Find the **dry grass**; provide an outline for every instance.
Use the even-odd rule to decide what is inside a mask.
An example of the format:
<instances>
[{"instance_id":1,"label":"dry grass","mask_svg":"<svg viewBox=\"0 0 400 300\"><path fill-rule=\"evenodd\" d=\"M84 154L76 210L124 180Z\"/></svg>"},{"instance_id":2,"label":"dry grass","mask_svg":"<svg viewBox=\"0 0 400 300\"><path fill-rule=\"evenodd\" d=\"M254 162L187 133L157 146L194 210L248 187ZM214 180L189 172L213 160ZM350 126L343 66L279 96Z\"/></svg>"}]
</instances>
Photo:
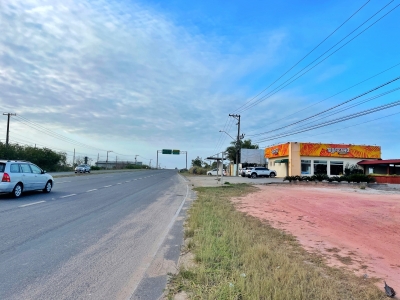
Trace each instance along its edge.
<instances>
[{"instance_id":1,"label":"dry grass","mask_svg":"<svg viewBox=\"0 0 400 300\"><path fill-rule=\"evenodd\" d=\"M385 299L384 295L373 284L373 280L360 278L348 272L326 266L322 257L308 253L301 248L294 237L271 227L257 219L236 211L229 199L255 191L257 188L244 184L211 188L197 188L198 198L194 203L190 211L185 234L190 240L190 250L194 257L195 263L188 267L183 266L178 274L171 277L167 297L171 299L181 291L185 291L189 299L333 299Z\"/></svg>"}]
</instances>

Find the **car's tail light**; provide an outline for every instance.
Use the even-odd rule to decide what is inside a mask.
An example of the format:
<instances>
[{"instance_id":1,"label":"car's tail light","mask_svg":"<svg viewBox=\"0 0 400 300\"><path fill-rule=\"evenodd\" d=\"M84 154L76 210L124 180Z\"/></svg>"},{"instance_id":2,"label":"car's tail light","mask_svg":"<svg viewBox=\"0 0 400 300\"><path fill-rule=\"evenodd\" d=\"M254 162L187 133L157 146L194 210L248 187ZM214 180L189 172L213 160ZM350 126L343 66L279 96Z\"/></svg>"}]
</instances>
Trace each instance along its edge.
<instances>
[{"instance_id":1,"label":"car's tail light","mask_svg":"<svg viewBox=\"0 0 400 300\"><path fill-rule=\"evenodd\" d=\"M10 182L10 176L6 173L4 173L2 178L2 182Z\"/></svg>"}]
</instances>

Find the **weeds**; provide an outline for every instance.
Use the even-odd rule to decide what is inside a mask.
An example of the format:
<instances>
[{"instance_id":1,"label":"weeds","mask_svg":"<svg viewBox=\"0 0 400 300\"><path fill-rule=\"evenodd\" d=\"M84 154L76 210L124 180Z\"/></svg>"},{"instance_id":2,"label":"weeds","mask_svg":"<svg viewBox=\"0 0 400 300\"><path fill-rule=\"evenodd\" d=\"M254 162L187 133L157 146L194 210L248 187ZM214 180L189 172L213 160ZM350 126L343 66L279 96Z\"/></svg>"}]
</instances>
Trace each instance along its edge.
<instances>
[{"instance_id":1,"label":"weeds","mask_svg":"<svg viewBox=\"0 0 400 300\"><path fill-rule=\"evenodd\" d=\"M326 266L322 257L310 254L301 248L294 237L272 227L255 218L238 212L230 201L230 197L240 197L257 189L248 185L240 184L228 189L222 188L197 188L198 198L192 205L187 223L186 235L190 236L191 252L194 256L195 265L187 268L181 267L180 272L170 278L168 298L172 299L174 294L184 290L190 299L336 299L384 299L384 295L374 286L372 280L360 278L348 272Z\"/></svg>"}]
</instances>

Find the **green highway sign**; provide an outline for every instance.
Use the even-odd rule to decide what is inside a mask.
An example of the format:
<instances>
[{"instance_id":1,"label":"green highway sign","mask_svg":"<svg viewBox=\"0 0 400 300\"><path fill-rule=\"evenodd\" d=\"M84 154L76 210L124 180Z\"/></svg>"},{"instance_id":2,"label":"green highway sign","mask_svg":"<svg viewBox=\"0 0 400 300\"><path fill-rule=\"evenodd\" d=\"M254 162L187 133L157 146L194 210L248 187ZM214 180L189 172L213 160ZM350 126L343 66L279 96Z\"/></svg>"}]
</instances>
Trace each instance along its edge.
<instances>
[{"instance_id":1,"label":"green highway sign","mask_svg":"<svg viewBox=\"0 0 400 300\"><path fill-rule=\"evenodd\" d=\"M170 149L162 149L162 154L172 154L172 150Z\"/></svg>"},{"instance_id":2,"label":"green highway sign","mask_svg":"<svg viewBox=\"0 0 400 300\"><path fill-rule=\"evenodd\" d=\"M172 150L172 154L177 155L181 154L180 153L180 150Z\"/></svg>"}]
</instances>

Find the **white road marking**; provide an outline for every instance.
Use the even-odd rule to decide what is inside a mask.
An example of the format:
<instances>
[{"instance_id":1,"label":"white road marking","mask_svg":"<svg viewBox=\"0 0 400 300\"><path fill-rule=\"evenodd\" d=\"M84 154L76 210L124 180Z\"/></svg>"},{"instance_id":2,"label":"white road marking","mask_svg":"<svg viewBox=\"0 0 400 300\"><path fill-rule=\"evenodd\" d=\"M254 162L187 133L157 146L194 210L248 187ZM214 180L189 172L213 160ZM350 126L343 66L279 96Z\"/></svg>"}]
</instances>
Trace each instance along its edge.
<instances>
[{"instance_id":1,"label":"white road marking","mask_svg":"<svg viewBox=\"0 0 400 300\"><path fill-rule=\"evenodd\" d=\"M40 202L36 202L23 205L19 206L21 208L33 205L43 203L47 201L38 201Z\"/></svg>"},{"instance_id":2,"label":"white road marking","mask_svg":"<svg viewBox=\"0 0 400 300\"><path fill-rule=\"evenodd\" d=\"M69 194L71 195L62 196L59 198L64 198L74 196L77 194Z\"/></svg>"},{"instance_id":3,"label":"white road marking","mask_svg":"<svg viewBox=\"0 0 400 300\"><path fill-rule=\"evenodd\" d=\"M130 180L128 181L124 181L126 182L130 182Z\"/></svg>"},{"instance_id":4,"label":"white road marking","mask_svg":"<svg viewBox=\"0 0 400 300\"><path fill-rule=\"evenodd\" d=\"M85 192L90 192L98 190L96 189L92 189L87 191Z\"/></svg>"},{"instance_id":5,"label":"white road marking","mask_svg":"<svg viewBox=\"0 0 400 300\"><path fill-rule=\"evenodd\" d=\"M113 185L106 185L108 186L104 186L104 188L111 187Z\"/></svg>"},{"instance_id":6,"label":"white road marking","mask_svg":"<svg viewBox=\"0 0 400 300\"><path fill-rule=\"evenodd\" d=\"M121 183L117 183L117 185L123 184Z\"/></svg>"}]
</instances>

